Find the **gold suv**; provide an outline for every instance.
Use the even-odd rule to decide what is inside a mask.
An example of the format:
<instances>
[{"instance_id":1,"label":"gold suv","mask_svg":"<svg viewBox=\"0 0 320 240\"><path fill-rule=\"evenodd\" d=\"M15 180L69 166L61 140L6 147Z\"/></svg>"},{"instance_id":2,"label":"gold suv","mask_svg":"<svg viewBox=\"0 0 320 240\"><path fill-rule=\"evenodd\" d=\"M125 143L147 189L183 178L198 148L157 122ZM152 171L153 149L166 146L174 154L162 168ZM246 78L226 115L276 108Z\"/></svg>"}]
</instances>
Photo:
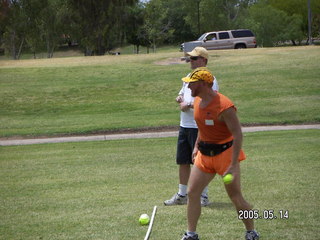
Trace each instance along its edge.
<instances>
[{"instance_id":1,"label":"gold suv","mask_svg":"<svg viewBox=\"0 0 320 240\"><path fill-rule=\"evenodd\" d=\"M253 34L251 30L245 29L240 29L238 30L232 30L212 32L208 32L203 34L199 39L195 41L187 42L181 44L181 50L185 52L192 51L195 47L200 46L204 47L208 50L219 49L230 49L251 48L255 48L257 47L255 35Z\"/></svg>"}]
</instances>

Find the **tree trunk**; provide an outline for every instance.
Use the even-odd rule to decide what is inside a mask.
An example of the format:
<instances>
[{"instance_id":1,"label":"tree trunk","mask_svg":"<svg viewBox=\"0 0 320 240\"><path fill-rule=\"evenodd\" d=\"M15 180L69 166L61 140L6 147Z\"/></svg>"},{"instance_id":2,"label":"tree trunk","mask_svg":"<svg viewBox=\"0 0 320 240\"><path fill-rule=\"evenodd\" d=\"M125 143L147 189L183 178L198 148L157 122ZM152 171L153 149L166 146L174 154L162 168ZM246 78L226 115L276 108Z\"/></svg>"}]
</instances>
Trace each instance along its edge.
<instances>
[{"instance_id":1,"label":"tree trunk","mask_svg":"<svg viewBox=\"0 0 320 240\"><path fill-rule=\"evenodd\" d=\"M156 53L156 42L154 37L153 40L153 53Z\"/></svg>"},{"instance_id":2,"label":"tree trunk","mask_svg":"<svg viewBox=\"0 0 320 240\"><path fill-rule=\"evenodd\" d=\"M47 58L50 58L50 44L49 37L48 34L46 39L47 51Z\"/></svg>"},{"instance_id":3,"label":"tree trunk","mask_svg":"<svg viewBox=\"0 0 320 240\"><path fill-rule=\"evenodd\" d=\"M54 57L53 56L54 48L55 48L53 44L52 45L50 52L50 58Z\"/></svg>"},{"instance_id":4,"label":"tree trunk","mask_svg":"<svg viewBox=\"0 0 320 240\"><path fill-rule=\"evenodd\" d=\"M91 50L92 49L87 46L84 53L86 57L87 56L93 56L93 51Z\"/></svg>"},{"instance_id":5,"label":"tree trunk","mask_svg":"<svg viewBox=\"0 0 320 240\"><path fill-rule=\"evenodd\" d=\"M99 55L105 55L106 49L103 43L103 37L100 33L97 39L97 43L96 41L97 45L96 46L95 55L101 56Z\"/></svg>"},{"instance_id":6,"label":"tree trunk","mask_svg":"<svg viewBox=\"0 0 320 240\"><path fill-rule=\"evenodd\" d=\"M16 59L20 59L20 54L21 56L22 49L24 42L24 38L23 38L20 44L19 50L17 54Z\"/></svg>"},{"instance_id":7,"label":"tree trunk","mask_svg":"<svg viewBox=\"0 0 320 240\"><path fill-rule=\"evenodd\" d=\"M13 60L16 60L16 53L15 38L15 34L16 36L14 29L13 32L11 34L11 51Z\"/></svg>"}]
</instances>

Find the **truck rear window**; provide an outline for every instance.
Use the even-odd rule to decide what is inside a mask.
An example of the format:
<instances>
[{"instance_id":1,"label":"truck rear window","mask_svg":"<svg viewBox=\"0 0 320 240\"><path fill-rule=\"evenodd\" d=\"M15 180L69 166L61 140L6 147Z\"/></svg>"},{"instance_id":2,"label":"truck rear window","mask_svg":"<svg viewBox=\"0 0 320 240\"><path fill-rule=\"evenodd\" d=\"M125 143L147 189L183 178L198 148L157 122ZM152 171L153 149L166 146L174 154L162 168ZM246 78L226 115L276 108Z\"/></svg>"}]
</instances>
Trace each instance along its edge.
<instances>
[{"instance_id":1,"label":"truck rear window","mask_svg":"<svg viewBox=\"0 0 320 240\"><path fill-rule=\"evenodd\" d=\"M254 37L254 34L249 30L239 30L235 31L231 31L232 34L234 38L250 37Z\"/></svg>"}]
</instances>

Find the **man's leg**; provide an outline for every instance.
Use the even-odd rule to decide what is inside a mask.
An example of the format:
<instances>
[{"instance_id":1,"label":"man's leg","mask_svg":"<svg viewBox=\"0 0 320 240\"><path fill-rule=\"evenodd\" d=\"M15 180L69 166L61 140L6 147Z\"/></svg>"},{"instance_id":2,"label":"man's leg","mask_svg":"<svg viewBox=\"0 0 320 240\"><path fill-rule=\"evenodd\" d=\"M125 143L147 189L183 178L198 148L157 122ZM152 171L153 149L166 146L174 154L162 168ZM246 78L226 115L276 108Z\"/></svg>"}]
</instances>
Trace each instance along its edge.
<instances>
[{"instance_id":1,"label":"man's leg","mask_svg":"<svg viewBox=\"0 0 320 240\"><path fill-rule=\"evenodd\" d=\"M190 176L189 180L188 199L187 215L188 219L188 231L193 232L197 231L196 230L197 223L201 213L201 204L200 200L201 194L204 188L208 185L210 181L214 178L215 174L212 174L206 173L200 170L197 166L193 166Z\"/></svg>"},{"instance_id":2,"label":"man's leg","mask_svg":"<svg viewBox=\"0 0 320 240\"><path fill-rule=\"evenodd\" d=\"M198 129L197 129L192 128L188 129L188 142L190 147L191 155L192 157L192 153L194 149L194 145L195 146L198 134ZM206 186L203 191L201 195L201 205L204 206L208 206L210 204L208 196L208 186ZM190 162L192 162L192 158L191 157ZM190 176L190 172L189 170L189 174Z\"/></svg>"},{"instance_id":3,"label":"man's leg","mask_svg":"<svg viewBox=\"0 0 320 240\"><path fill-rule=\"evenodd\" d=\"M190 174L191 168L190 164L180 164L179 167L179 183L178 194L181 196L186 196L187 194L187 186Z\"/></svg>"},{"instance_id":4,"label":"man's leg","mask_svg":"<svg viewBox=\"0 0 320 240\"><path fill-rule=\"evenodd\" d=\"M225 187L228 194L231 200L234 204L236 208L238 215L240 210L251 210L252 208L248 202L244 199L241 191L240 176L240 165L239 163L235 169L233 182L229 184L225 184ZM259 238L259 234L254 228L254 223L253 219L242 219L243 222L247 231L246 231L245 235L245 239L248 240L258 240Z\"/></svg>"},{"instance_id":5,"label":"man's leg","mask_svg":"<svg viewBox=\"0 0 320 240\"><path fill-rule=\"evenodd\" d=\"M229 184L225 184L225 188L228 194L228 195L235 206L238 214L240 210L251 210L252 208L248 202L244 199L241 191L240 176L240 165L239 163L235 169L233 182ZM243 222L247 230L254 230L254 224L252 219L244 219Z\"/></svg>"},{"instance_id":6,"label":"man's leg","mask_svg":"<svg viewBox=\"0 0 320 240\"><path fill-rule=\"evenodd\" d=\"M180 164L179 167L179 178L180 184L185 185L189 184L188 183L189 178L190 174L191 168L190 164Z\"/></svg>"},{"instance_id":7,"label":"man's leg","mask_svg":"<svg viewBox=\"0 0 320 240\"><path fill-rule=\"evenodd\" d=\"M187 187L188 181L190 174L190 168L191 170L190 164L192 163L191 159L192 151L194 149L190 149L190 146L188 142L188 138L187 129L180 126L178 139L177 143L177 147L176 162L179 166L178 172L179 176L179 184L178 193L174 194L172 198L168 200L164 201L164 205L168 206L177 205L187 204Z\"/></svg>"}]
</instances>

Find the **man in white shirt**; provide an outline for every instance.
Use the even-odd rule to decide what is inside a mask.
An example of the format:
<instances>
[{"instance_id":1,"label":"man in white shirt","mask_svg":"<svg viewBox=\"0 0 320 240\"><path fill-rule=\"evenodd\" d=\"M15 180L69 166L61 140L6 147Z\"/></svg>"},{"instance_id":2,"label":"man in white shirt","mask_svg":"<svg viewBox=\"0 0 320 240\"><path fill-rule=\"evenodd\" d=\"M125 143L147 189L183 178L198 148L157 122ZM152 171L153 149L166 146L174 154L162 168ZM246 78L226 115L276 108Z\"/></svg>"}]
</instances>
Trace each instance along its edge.
<instances>
[{"instance_id":1,"label":"man in white shirt","mask_svg":"<svg viewBox=\"0 0 320 240\"><path fill-rule=\"evenodd\" d=\"M188 83L183 80L183 85L176 100L180 107L181 112L180 115L180 126L178 139L177 144L177 149L176 162L179 166L179 183L178 192L170 199L163 202L166 206L187 204L187 186L190 174L191 168L191 164L193 164L192 158L194 146L196 141L198 132L198 128L193 115L193 103L194 99L191 95L191 91L188 87ZM208 60L209 56L208 52L205 48L201 47L197 47L192 51L187 53L189 57L192 71L193 70L199 67L206 67ZM201 196L201 205L206 207L209 203L208 194L208 188L206 187L203 192ZM212 89L218 91L219 87L215 78ZM190 74L189 74L184 78L188 78Z\"/></svg>"}]
</instances>

